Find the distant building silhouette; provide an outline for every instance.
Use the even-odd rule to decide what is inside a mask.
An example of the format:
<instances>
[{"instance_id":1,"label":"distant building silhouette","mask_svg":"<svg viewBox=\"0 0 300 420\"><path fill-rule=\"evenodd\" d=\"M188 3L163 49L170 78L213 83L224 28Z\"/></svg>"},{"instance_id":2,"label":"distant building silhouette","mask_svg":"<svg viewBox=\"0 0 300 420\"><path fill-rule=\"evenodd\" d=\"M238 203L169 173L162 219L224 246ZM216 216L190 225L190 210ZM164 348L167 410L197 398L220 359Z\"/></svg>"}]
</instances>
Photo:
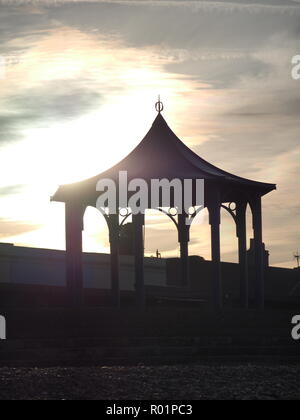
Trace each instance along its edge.
<instances>
[{"instance_id":1,"label":"distant building silhouette","mask_svg":"<svg viewBox=\"0 0 300 420\"><path fill-rule=\"evenodd\" d=\"M249 266L254 266L255 264L255 246L254 239L251 239L250 242L250 249L247 251L248 261ZM269 255L270 255L269 251L267 251L264 243L262 244L263 252L263 257L264 265L267 269L269 266Z\"/></svg>"}]
</instances>

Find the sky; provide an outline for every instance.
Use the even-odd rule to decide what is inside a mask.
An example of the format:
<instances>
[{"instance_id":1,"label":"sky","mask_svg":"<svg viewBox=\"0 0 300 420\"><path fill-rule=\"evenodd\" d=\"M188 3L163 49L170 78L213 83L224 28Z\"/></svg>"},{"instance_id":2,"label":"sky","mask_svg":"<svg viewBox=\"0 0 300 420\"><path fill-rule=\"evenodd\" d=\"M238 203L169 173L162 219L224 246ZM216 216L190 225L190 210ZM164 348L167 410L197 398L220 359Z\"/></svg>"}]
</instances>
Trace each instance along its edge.
<instances>
[{"instance_id":1,"label":"sky","mask_svg":"<svg viewBox=\"0 0 300 420\"><path fill-rule=\"evenodd\" d=\"M300 173L300 143L299 138L300 82L291 77L292 57L300 54L300 2L286 0L195 1L184 0L94 1L0 0L0 97L0 242L44 248L64 249L64 204L50 202L50 197L59 185L84 179L102 172L127 155L143 138L156 116L154 105L160 93L165 106L164 117L178 136L200 156L225 170L247 178L277 184L279 189L264 198L264 241L271 254L271 265L294 267L293 255L300 247L299 227L300 201L298 181ZM163 257L178 256L178 240L173 224L158 213L147 216L146 255L153 255L158 247ZM88 209L85 218L84 251L107 252L109 248L107 229L97 209ZM203 213L202 222L192 228L191 253L210 259L209 229L207 215ZM237 243L233 222L224 211L222 227L222 256L224 261L237 261ZM252 238L251 217L248 211L248 239Z\"/></svg>"}]
</instances>

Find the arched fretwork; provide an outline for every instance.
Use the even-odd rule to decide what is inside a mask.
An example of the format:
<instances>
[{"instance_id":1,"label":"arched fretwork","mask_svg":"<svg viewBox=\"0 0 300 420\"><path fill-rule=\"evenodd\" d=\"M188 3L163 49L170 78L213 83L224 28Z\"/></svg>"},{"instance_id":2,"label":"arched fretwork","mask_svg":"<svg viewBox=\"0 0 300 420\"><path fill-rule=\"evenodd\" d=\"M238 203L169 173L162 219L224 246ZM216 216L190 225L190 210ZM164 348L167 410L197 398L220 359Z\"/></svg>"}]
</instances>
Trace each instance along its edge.
<instances>
[{"instance_id":1,"label":"arched fretwork","mask_svg":"<svg viewBox=\"0 0 300 420\"><path fill-rule=\"evenodd\" d=\"M126 209L126 214L122 214L124 209L119 209L118 214L110 214L105 211L105 209L99 209L105 218L109 229L109 233L111 253L111 290L112 302L115 307L120 307L121 304L120 299L120 275L119 250L120 232L125 223L131 215L134 229L134 256L135 278L136 300L137 306L142 309L145 305L146 300L145 291L144 266L144 240L143 236L144 220L144 215L142 214L135 215L131 213L129 209Z\"/></svg>"},{"instance_id":2,"label":"arched fretwork","mask_svg":"<svg viewBox=\"0 0 300 420\"><path fill-rule=\"evenodd\" d=\"M235 223L236 223L236 217L237 219L236 212L236 203L229 203L228 205L222 204L221 207L222 208L226 210L232 217Z\"/></svg>"},{"instance_id":3,"label":"arched fretwork","mask_svg":"<svg viewBox=\"0 0 300 420\"><path fill-rule=\"evenodd\" d=\"M254 195L248 194L244 195L241 193L239 199L235 202L235 207L222 205L222 207L231 214L236 223L238 241L239 243L239 257L240 279L240 298L242 306L247 309L249 306L249 273L247 253L247 227L246 218L248 203L250 206L252 215L254 238L255 262L255 282L254 286L255 294L254 298L256 307L262 309L264 308L265 297L264 282L263 246L262 231L262 211L261 198L259 194Z\"/></svg>"},{"instance_id":4,"label":"arched fretwork","mask_svg":"<svg viewBox=\"0 0 300 420\"><path fill-rule=\"evenodd\" d=\"M83 302L82 239L83 219L86 207L73 201L66 203L66 241L67 283L69 302L70 306L80 306ZM236 225L239 248L240 288L240 298L243 308L249 308L249 295L247 249L246 211L248 204L247 198L243 198L235 203L228 205L223 204L219 207L225 209L232 217ZM125 215L111 215L100 209L101 213L104 217L108 225L111 256L111 294L112 302L115 307L120 307L119 241L120 229L132 214L128 211ZM262 250L262 237L261 202L260 197L253 197L249 202L253 217L253 223L255 247L255 304L262 309L264 305L264 272ZM158 207L158 210L169 217L173 222L178 232L178 238L180 245L181 273L182 285L189 286L189 271L188 248L190 237L190 230L194 219L203 208L195 209L193 213L179 215ZM210 223L212 227L212 258L214 277L214 295L217 306L222 306L222 297L221 275L219 269L220 254L218 244L220 240L218 232L218 207L210 204L208 208L210 215ZM143 264L144 252L142 231L145 221L132 217L135 224L135 267L137 304L142 307L145 303L145 293Z\"/></svg>"},{"instance_id":5,"label":"arched fretwork","mask_svg":"<svg viewBox=\"0 0 300 420\"><path fill-rule=\"evenodd\" d=\"M221 207L227 211L232 217L235 223L236 227L236 233L238 240L239 269L240 285L240 302L242 307L248 310L249 304L249 279L248 272L247 249L247 239L246 216L246 212L248 203L247 198L240 198L237 202L233 203L229 203L228 205L223 204Z\"/></svg>"},{"instance_id":6,"label":"arched fretwork","mask_svg":"<svg viewBox=\"0 0 300 420\"><path fill-rule=\"evenodd\" d=\"M190 280L189 257L190 230L193 222L203 207L194 207L190 213L184 212L179 214L177 208L172 208L167 211L162 208L158 208L158 210L170 218L174 224L177 230L178 234L178 241L180 245L180 255L181 277L181 282L182 286L190 288L191 286Z\"/></svg>"},{"instance_id":7,"label":"arched fretwork","mask_svg":"<svg viewBox=\"0 0 300 420\"><path fill-rule=\"evenodd\" d=\"M99 211L103 216L107 224L109 233L110 253L110 272L111 294L111 301L112 305L116 307L120 307L120 279L119 246L119 239L120 231L119 214L110 214L106 210L102 208L98 208Z\"/></svg>"}]
</instances>

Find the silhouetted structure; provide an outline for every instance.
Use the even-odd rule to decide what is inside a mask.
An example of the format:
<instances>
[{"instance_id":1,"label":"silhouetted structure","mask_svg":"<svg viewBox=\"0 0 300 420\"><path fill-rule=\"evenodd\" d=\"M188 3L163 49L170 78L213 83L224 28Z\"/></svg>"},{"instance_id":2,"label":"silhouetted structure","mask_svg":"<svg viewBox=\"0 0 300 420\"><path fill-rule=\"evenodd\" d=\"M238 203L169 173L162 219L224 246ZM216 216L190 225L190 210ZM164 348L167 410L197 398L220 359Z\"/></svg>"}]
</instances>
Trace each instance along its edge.
<instances>
[{"instance_id":1,"label":"silhouetted structure","mask_svg":"<svg viewBox=\"0 0 300 420\"><path fill-rule=\"evenodd\" d=\"M248 263L253 266L255 266L255 243L254 239L250 239L250 247L248 251L247 252ZM269 254L270 256L268 249L267 251L264 242L262 245L263 262L263 266L266 268L270 267L269 266Z\"/></svg>"},{"instance_id":2,"label":"silhouetted structure","mask_svg":"<svg viewBox=\"0 0 300 420\"><path fill-rule=\"evenodd\" d=\"M132 223L126 223L128 224L124 225L120 231L119 246L119 254L122 255L133 256L134 254L134 232L133 227L134 227Z\"/></svg>"},{"instance_id":3,"label":"silhouetted structure","mask_svg":"<svg viewBox=\"0 0 300 420\"><path fill-rule=\"evenodd\" d=\"M211 230L213 300L216 308L222 308L223 301L221 270L220 234L221 207L231 214L236 224L239 245L240 289L242 305L247 309L249 300L248 287L246 212L248 204L252 210L254 237L253 245L255 257L255 301L258 308L264 308L264 267L262 229L262 197L275 189L275 185L248 180L226 172L207 162L190 150L170 129L161 114L163 108L160 101L157 105L158 115L150 130L141 143L121 162L109 170L90 179L70 185L60 186L52 200L66 203L66 241L67 285L71 304L76 306L82 303L82 236L84 212L89 205L95 207L99 194L95 188L100 179L113 179L118 186L120 170L128 173L128 182L134 179L144 179L150 188L152 179L182 180L193 179L193 205L197 207L196 196L196 179L205 180L205 206L208 210ZM144 307L145 303L144 268L143 269L144 251L143 233L144 223L144 214L133 215L136 292L138 307ZM111 255L111 291L115 305L120 306L119 263L119 248L120 228L119 215L104 214L109 228ZM189 287L189 273L188 250L190 238L190 225L186 225L187 214L182 214L177 217L167 213L177 227L180 247L182 283Z\"/></svg>"},{"instance_id":4,"label":"silhouetted structure","mask_svg":"<svg viewBox=\"0 0 300 420\"><path fill-rule=\"evenodd\" d=\"M297 263L297 267L299 270L300 266L300 255L298 251L297 253L295 253L294 257Z\"/></svg>"}]
</instances>

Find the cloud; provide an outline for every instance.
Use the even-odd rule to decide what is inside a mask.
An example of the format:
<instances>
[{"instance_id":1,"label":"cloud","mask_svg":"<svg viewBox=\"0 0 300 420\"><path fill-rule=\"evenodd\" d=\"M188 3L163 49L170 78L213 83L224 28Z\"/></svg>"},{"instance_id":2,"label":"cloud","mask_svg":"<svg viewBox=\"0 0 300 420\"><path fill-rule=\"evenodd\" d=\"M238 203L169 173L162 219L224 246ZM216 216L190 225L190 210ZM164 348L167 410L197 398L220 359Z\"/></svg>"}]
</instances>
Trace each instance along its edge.
<instances>
[{"instance_id":1,"label":"cloud","mask_svg":"<svg viewBox=\"0 0 300 420\"><path fill-rule=\"evenodd\" d=\"M1 41L0 54L16 59L26 50L30 48L41 36L47 35L49 30L54 26L49 20L46 13L44 13L41 9L34 7L22 6L18 5L14 6L10 6L5 3L0 1L0 37ZM14 43L10 44L11 40Z\"/></svg>"},{"instance_id":2,"label":"cloud","mask_svg":"<svg viewBox=\"0 0 300 420\"><path fill-rule=\"evenodd\" d=\"M14 141L22 139L22 131L28 128L35 126L44 127L54 122L66 121L81 116L96 106L101 105L101 95L97 92L79 85L77 81L63 80L57 80L48 82L41 86L34 87L29 89L23 89L20 93L5 97L0 100L1 107L0 116L0 143L5 144Z\"/></svg>"},{"instance_id":3,"label":"cloud","mask_svg":"<svg viewBox=\"0 0 300 420\"><path fill-rule=\"evenodd\" d=\"M9 196L21 193L22 192L26 189L26 186L22 184L17 184L19 185L10 185L2 187L0 187L0 197L2 198L5 196Z\"/></svg>"},{"instance_id":4,"label":"cloud","mask_svg":"<svg viewBox=\"0 0 300 420\"><path fill-rule=\"evenodd\" d=\"M184 7L192 7L207 8L226 7L251 8L264 7L273 8L275 7L280 8L295 7L299 0L221 0L217 1L207 0L202 1L198 0L0 0L0 4L13 6L16 5L20 6L24 5L43 6L59 6L63 4L94 4L109 3L135 5L137 4L164 5L162 6L169 5Z\"/></svg>"},{"instance_id":5,"label":"cloud","mask_svg":"<svg viewBox=\"0 0 300 420\"><path fill-rule=\"evenodd\" d=\"M228 89L234 87L241 77L245 77L262 78L268 75L272 68L269 64L262 61L254 57L252 57L250 53L235 53L203 54L196 51L191 51L188 58L180 59L180 58L172 63L168 63L164 68L168 71L174 73L191 76L195 79L210 84L215 88L222 89Z\"/></svg>"},{"instance_id":6,"label":"cloud","mask_svg":"<svg viewBox=\"0 0 300 420\"><path fill-rule=\"evenodd\" d=\"M192 46L196 47L209 48L224 44L233 49L240 46L259 44L262 38L266 38L275 31L286 28L287 21L293 20L296 25L299 20L300 8L298 4L290 1L246 1L242 2L186 1L112 1L79 2L69 1L23 1L9 2L0 0L1 7L0 22L0 36L5 50L5 43L14 39L15 53L35 43L39 37L46 36L48 31L60 25L67 25L88 33L96 33L119 34L129 45L168 45L176 48ZM20 41L26 37L26 45ZM243 36L236 36L237 32Z\"/></svg>"},{"instance_id":7,"label":"cloud","mask_svg":"<svg viewBox=\"0 0 300 420\"><path fill-rule=\"evenodd\" d=\"M3 219L0 218L0 239L3 239L12 237L24 234L30 232L35 231L41 228L41 225L35 224L25 223L27 222L13 220Z\"/></svg>"},{"instance_id":8,"label":"cloud","mask_svg":"<svg viewBox=\"0 0 300 420\"><path fill-rule=\"evenodd\" d=\"M277 31L286 30L287 24L298 25L300 13L300 7L291 2L289 6L280 6L276 5L272 8L265 2L262 9L256 3L246 7L238 3L226 2L160 2L119 2L115 4L110 2L82 3L60 3L54 8L48 7L46 11L49 18L78 29L84 32L92 32L96 31L120 35L123 41L135 46L152 45L170 46L176 48L215 48L226 47L232 50L240 47L248 49L255 45L260 45L261 41L269 37Z\"/></svg>"}]
</instances>

